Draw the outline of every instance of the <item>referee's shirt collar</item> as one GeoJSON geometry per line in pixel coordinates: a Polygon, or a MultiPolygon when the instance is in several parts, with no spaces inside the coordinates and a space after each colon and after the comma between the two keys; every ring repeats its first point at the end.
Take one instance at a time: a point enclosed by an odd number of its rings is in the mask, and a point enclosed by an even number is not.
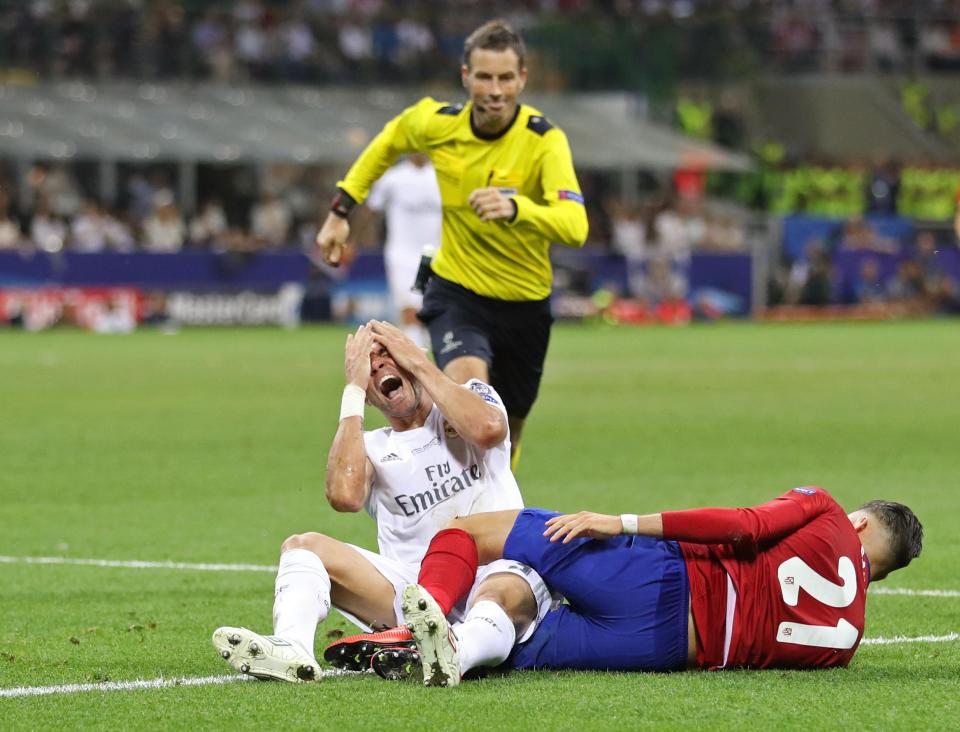
{"type": "Polygon", "coordinates": [[[478,129],[475,125],[473,115],[473,106],[471,102],[469,109],[469,117],[471,130],[475,137],[483,140],[490,141],[499,139],[511,130],[520,114],[523,104],[518,103],[513,117],[507,125],[501,130],[495,133],[486,133],[478,129]]]}

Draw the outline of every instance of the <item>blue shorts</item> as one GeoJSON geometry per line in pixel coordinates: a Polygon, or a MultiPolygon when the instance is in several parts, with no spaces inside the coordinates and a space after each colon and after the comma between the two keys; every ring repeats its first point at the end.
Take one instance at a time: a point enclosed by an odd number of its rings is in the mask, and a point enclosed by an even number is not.
{"type": "Polygon", "coordinates": [[[537,571],[550,589],[563,595],[569,602],[548,614],[528,641],[515,647],[509,662],[516,669],[579,669],[657,671],[680,670],[687,667],[689,595],[686,565],[677,542],[637,536],[618,536],[605,541],[578,538],[567,544],[542,537],[546,520],[559,514],[539,509],[522,510],[505,542],[503,558],[523,562],[537,571]]]}

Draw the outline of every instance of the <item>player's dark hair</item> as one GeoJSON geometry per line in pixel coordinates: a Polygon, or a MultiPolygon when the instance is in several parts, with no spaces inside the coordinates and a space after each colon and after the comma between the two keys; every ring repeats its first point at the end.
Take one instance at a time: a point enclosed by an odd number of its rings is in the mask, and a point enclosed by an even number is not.
{"type": "Polygon", "coordinates": [[[900,503],[881,500],[875,500],[864,504],[857,509],[866,512],[877,518],[890,534],[893,565],[891,571],[907,566],[911,560],[922,552],[923,528],[920,522],[910,508],[900,503]]]}
{"type": "Polygon", "coordinates": [[[464,43],[464,50],[463,63],[469,68],[471,54],[474,49],[501,51],[511,49],[517,54],[520,69],[525,68],[525,45],[520,35],[507,23],[501,19],[495,19],[485,23],[471,33],[464,43]]]}

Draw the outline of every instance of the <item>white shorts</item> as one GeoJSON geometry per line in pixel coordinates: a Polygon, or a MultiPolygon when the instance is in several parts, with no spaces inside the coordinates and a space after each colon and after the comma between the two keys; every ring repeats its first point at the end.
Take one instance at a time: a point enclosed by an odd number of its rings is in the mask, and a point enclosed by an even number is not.
{"type": "Polygon", "coordinates": [[[392,303],[398,316],[403,309],[411,308],[419,311],[422,306],[422,295],[411,290],[414,284],[419,266],[420,257],[416,255],[410,256],[394,256],[386,255],[385,260],[385,269],[392,303]]]}
{"type": "MultiPolygon", "coordinates": [[[[510,560],[500,559],[478,568],[475,581],[466,599],[457,605],[448,616],[450,622],[459,622],[463,620],[475,594],[479,586],[487,577],[501,573],[515,574],[523,579],[530,586],[537,603],[537,618],[516,642],[520,643],[529,639],[539,623],[552,608],[556,601],[537,572],[526,565],[510,560]]],[[[395,588],[394,608],[397,626],[403,623],[403,615],[401,609],[402,593],[406,586],[417,582],[420,569],[420,563],[402,563],[355,545],[346,544],[367,559],[395,588]]],[[[364,622],[341,608],[337,608],[345,617],[366,632],[372,632],[372,628],[364,622]]]]}

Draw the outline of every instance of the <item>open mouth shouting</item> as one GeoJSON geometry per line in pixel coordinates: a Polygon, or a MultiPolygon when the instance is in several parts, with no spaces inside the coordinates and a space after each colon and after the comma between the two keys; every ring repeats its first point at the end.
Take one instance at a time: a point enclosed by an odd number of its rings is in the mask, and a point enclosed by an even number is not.
{"type": "Polygon", "coordinates": [[[378,384],[378,388],[382,395],[391,400],[402,388],[403,382],[399,375],[387,373],[380,377],[378,384]]]}
{"type": "Polygon", "coordinates": [[[369,403],[379,408],[388,416],[402,418],[414,413],[417,409],[420,401],[420,388],[413,376],[397,365],[386,349],[380,346],[371,353],[371,374],[367,389],[369,403]]]}

